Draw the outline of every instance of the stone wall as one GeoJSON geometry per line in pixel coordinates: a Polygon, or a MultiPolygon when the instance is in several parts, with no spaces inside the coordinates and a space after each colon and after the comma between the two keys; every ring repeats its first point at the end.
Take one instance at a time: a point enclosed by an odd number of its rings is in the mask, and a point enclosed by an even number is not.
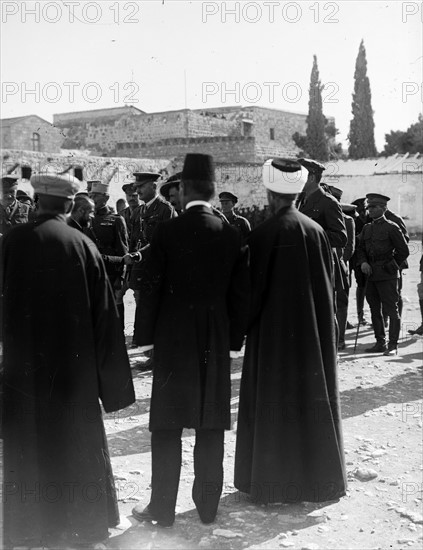
{"type": "Polygon", "coordinates": [[[12,147],[16,148],[30,150],[37,150],[41,152],[59,152],[64,139],[60,130],[41,118],[35,115],[28,116],[4,121],[1,125],[1,149],[7,149],[12,147]]]}

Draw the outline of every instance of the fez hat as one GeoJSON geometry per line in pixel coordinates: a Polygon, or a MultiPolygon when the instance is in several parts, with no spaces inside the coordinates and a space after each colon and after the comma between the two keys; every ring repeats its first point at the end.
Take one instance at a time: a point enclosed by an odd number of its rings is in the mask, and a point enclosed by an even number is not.
{"type": "Polygon", "coordinates": [[[298,158],[298,162],[312,174],[320,174],[325,170],[325,166],[319,162],[312,159],[298,158]]]}
{"type": "Polygon", "coordinates": [[[127,183],[122,186],[122,189],[125,194],[132,194],[136,191],[135,187],[133,183],[127,183]]]}
{"type": "Polygon", "coordinates": [[[16,191],[18,187],[18,183],[17,183],[19,178],[16,176],[6,175],[1,178],[1,184],[2,189],[1,189],[3,193],[8,193],[12,191],[16,191]]]}
{"type": "Polygon", "coordinates": [[[179,185],[181,181],[181,176],[182,172],[179,172],[169,177],[160,187],[160,193],[166,198],[170,197],[169,196],[169,192],[172,187],[179,188],[179,185]]]}
{"type": "Polygon", "coordinates": [[[366,197],[368,204],[372,203],[373,204],[377,204],[385,206],[390,199],[391,198],[384,195],[375,193],[370,193],[366,195],[366,197]]]}
{"type": "Polygon", "coordinates": [[[135,186],[143,185],[143,184],[151,182],[155,182],[161,177],[161,173],[149,172],[134,172],[133,175],[135,179],[132,183],[135,186]]]}
{"type": "Polygon", "coordinates": [[[81,183],[78,179],[67,173],[66,174],[46,173],[42,173],[31,176],[30,181],[36,194],[60,197],[64,199],[72,199],[80,189],[81,183]]]}
{"type": "Polygon", "coordinates": [[[274,158],[266,161],[263,166],[263,183],[265,187],[271,191],[281,194],[298,194],[303,188],[308,176],[308,172],[296,159],[274,158]]]}
{"type": "Polygon", "coordinates": [[[340,189],[334,186],[329,185],[328,187],[331,194],[332,194],[339,202],[343,194],[343,190],[340,189]]]}
{"type": "Polygon", "coordinates": [[[87,182],[87,185],[91,183],[91,187],[89,191],[91,193],[105,194],[108,195],[110,187],[109,184],[105,184],[103,183],[99,180],[94,180],[87,182]]]}
{"type": "Polygon", "coordinates": [[[181,180],[193,180],[209,182],[215,182],[215,170],[213,158],[211,155],[195,153],[188,153],[185,158],[183,169],[181,175],[181,180]]]}
{"type": "Polygon", "coordinates": [[[229,200],[235,203],[235,205],[238,201],[238,197],[235,195],[229,192],[226,192],[226,191],[219,194],[219,199],[222,200],[229,200]]]}

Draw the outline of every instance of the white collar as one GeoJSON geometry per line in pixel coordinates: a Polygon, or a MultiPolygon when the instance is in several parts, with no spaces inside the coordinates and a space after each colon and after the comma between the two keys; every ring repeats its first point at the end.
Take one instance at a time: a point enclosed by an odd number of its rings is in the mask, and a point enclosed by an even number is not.
{"type": "Polygon", "coordinates": [[[193,200],[195,201],[191,201],[185,206],[185,210],[187,210],[192,207],[197,206],[205,206],[211,209],[211,204],[206,201],[200,200],[193,200]]]}

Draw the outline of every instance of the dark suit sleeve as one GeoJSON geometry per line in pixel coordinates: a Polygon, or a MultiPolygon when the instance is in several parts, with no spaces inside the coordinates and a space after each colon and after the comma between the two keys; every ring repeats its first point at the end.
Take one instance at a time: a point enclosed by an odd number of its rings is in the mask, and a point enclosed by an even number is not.
{"type": "Polygon", "coordinates": [[[249,267],[249,250],[248,246],[242,246],[232,272],[227,301],[230,324],[230,350],[237,351],[241,349],[247,328],[249,306],[250,290],[249,267]]]}
{"type": "Polygon", "coordinates": [[[369,229],[369,224],[366,224],[363,228],[360,234],[357,238],[357,253],[356,264],[359,268],[363,262],[369,263],[369,260],[365,246],[365,238],[366,233],[369,229]]]}
{"type": "Polygon", "coordinates": [[[159,224],[156,228],[153,234],[151,245],[148,245],[148,253],[145,259],[143,274],[140,284],[140,303],[143,307],[137,307],[136,312],[136,334],[135,332],[136,343],[140,346],[150,345],[154,343],[154,335],[160,300],[162,283],[166,265],[165,254],[161,244],[166,239],[163,235],[163,225],[159,224]]]}
{"type": "Polygon", "coordinates": [[[341,206],[336,200],[328,200],[325,211],[326,231],[331,247],[336,248],[338,247],[343,248],[347,245],[347,234],[344,222],[341,206]]]}
{"type": "Polygon", "coordinates": [[[106,412],[112,412],[127,407],[135,401],[135,396],[131,371],[123,334],[112,291],[102,260],[94,244],[90,243],[88,247],[86,274],[90,285],[92,317],[94,332],[97,371],[99,388],[99,395],[106,412]]]}

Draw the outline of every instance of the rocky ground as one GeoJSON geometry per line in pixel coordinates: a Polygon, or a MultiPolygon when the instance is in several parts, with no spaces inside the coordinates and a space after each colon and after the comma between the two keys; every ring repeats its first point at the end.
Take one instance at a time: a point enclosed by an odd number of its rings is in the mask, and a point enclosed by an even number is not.
{"type": "MultiPolygon", "coordinates": [[[[365,354],[363,350],[375,341],[370,327],[362,327],[355,355],[354,350],[355,329],[347,331],[347,349],[339,355],[339,369],[345,449],[349,483],[347,496],[334,503],[260,506],[252,504],[232,485],[238,399],[242,365],[242,357],[232,363],[232,397],[233,431],[226,432],[225,484],[216,523],[205,526],[199,519],[191,498],[194,432],[186,429],[183,439],[183,466],[177,506],[177,517],[173,528],[165,529],[146,523],[138,523],[131,515],[131,508],[138,503],[148,504],[150,490],[150,438],[148,420],[151,374],[137,372],[136,366],[146,358],[136,350],[129,351],[134,374],[137,402],[127,410],[115,415],[107,415],[105,421],[118,491],[122,522],[121,528],[113,531],[108,546],[118,549],[214,548],[219,549],[269,548],[318,549],[360,549],[421,548],[423,543],[422,492],[422,337],[409,336],[406,331],[421,324],[416,287],[419,278],[418,265],[421,253],[421,244],[415,240],[411,245],[410,267],[404,278],[404,309],[399,355],[391,357],[365,354]]],[[[126,298],[128,318],[132,315],[133,301],[129,294],[126,298]]],[[[356,323],[355,304],[353,300],[350,321],[356,323]]],[[[125,332],[132,333],[129,322],[125,332]]]]}
{"type": "MultiPolygon", "coordinates": [[[[399,356],[367,355],[363,350],[374,342],[372,330],[366,326],[361,329],[356,354],[353,353],[355,330],[347,330],[347,349],[339,355],[339,369],[345,449],[349,483],[347,496],[338,501],[318,504],[255,506],[232,485],[238,399],[243,357],[233,361],[232,368],[233,389],[232,396],[233,430],[226,432],[225,483],[216,523],[205,526],[199,519],[191,498],[194,432],[187,429],[183,435],[183,467],[177,505],[177,517],[173,527],[167,530],[148,523],[138,523],[131,515],[131,509],[138,503],[147,505],[150,493],[150,436],[148,426],[151,373],[139,373],[136,367],[147,359],[137,350],[129,350],[134,377],[137,399],[135,404],[123,411],[104,416],[118,493],[122,525],[112,531],[107,546],[123,550],[148,549],[189,549],[200,548],[223,549],[270,549],[281,548],[306,549],[380,549],[421,548],[423,543],[422,492],[422,337],[408,335],[407,330],[421,324],[416,287],[419,278],[418,265],[421,253],[421,244],[415,240],[411,245],[410,267],[404,278],[404,309],[399,356]]],[[[126,295],[127,333],[129,339],[134,311],[133,297],[126,295]]],[[[350,321],[356,323],[354,299],[351,305],[350,321]]]]}

